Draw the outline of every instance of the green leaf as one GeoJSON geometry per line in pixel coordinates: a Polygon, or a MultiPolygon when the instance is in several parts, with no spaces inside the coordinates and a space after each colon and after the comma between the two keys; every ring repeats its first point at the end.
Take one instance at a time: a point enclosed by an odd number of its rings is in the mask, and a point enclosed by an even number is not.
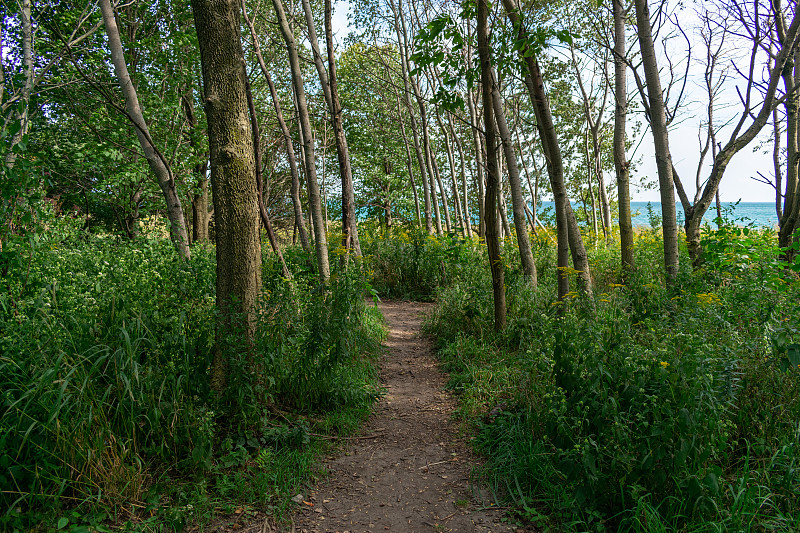
{"type": "Polygon", "coordinates": [[[719,495],[719,486],[718,477],[714,472],[709,472],[704,479],[704,483],[707,488],[712,495],[719,495]]]}
{"type": "Polygon", "coordinates": [[[65,517],[62,517],[58,520],[57,529],[60,530],[67,526],[69,522],[69,519],[65,517]]]}
{"type": "Polygon", "coordinates": [[[800,344],[790,344],[787,348],[787,357],[791,364],[795,366],[800,366],[800,344]]]}

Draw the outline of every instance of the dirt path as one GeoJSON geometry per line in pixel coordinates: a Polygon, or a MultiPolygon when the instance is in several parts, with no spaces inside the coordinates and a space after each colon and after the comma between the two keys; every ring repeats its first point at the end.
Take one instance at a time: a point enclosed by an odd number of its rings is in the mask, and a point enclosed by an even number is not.
{"type": "Polygon", "coordinates": [[[363,430],[362,438],[352,441],[343,455],[326,463],[331,475],[317,492],[304,496],[314,507],[302,504],[293,519],[296,533],[337,532],[341,533],[384,532],[495,532],[516,531],[510,526],[501,522],[502,511],[488,507],[489,499],[475,493],[468,479],[474,458],[450,417],[455,402],[442,390],[446,380],[438,370],[430,340],[421,335],[420,330],[424,314],[430,304],[407,302],[385,302],[379,305],[390,329],[386,345],[389,349],[381,364],[381,378],[387,392],[363,430]]]}

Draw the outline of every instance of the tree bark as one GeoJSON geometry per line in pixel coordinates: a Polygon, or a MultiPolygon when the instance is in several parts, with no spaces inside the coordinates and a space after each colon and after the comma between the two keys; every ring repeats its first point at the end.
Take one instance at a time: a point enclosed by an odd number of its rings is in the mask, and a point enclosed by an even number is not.
{"type": "Polygon", "coordinates": [[[486,234],[485,217],[485,186],[483,152],[477,113],[471,94],[467,94],[467,101],[470,114],[470,127],[472,134],[475,153],[476,169],[476,176],[478,195],[479,217],[479,223],[478,234],[479,238],[484,238],[486,234]]]}
{"type": "MultiPolygon", "coordinates": [[[[207,154],[205,154],[204,161],[195,165],[193,171],[196,180],[196,184],[190,196],[192,207],[192,242],[206,242],[209,238],[209,225],[211,216],[209,212],[208,182],[207,175],[208,165],[207,154]]],[[[181,101],[189,127],[193,130],[198,127],[198,122],[194,107],[194,99],[191,89],[182,96],[181,101]]],[[[197,145],[194,135],[190,135],[189,144],[196,149],[197,145]]]]}
{"type": "MultiPolygon", "coordinates": [[[[777,208],[780,212],[778,241],[780,247],[785,248],[791,246],[793,239],[793,235],[800,226],[800,182],[798,165],[800,165],[800,142],[798,128],[800,96],[797,91],[800,86],[800,53],[794,53],[793,69],[784,69],[782,76],[787,97],[784,105],[786,113],[786,131],[787,135],[786,150],[787,165],[785,179],[785,189],[783,199],[783,209],[777,208]]],[[[792,251],[788,251],[783,254],[785,260],[792,261],[796,253],[792,251]]],[[[779,194],[781,190],[780,183],[776,182],[776,187],[779,194]]]]}
{"type": "Polygon", "coordinates": [[[530,283],[535,286],[537,282],[537,276],[536,267],[531,249],[524,209],[524,201],[518,165],[510,131],[505,116],[502,98],[494,69],[492,69],[491,74],[493,84],[492,89],[492,99],[494,115],[500,137],[508,171],[508,177],[512,200],[512,210],[518,245],[524,277],[530,283]]]}
{"type": "Polygon", "coordinates": [[[289,279],[292,277],[285,261],[281,250],[276,238],[271,221],[264,202],[263,178],[261,162],[260,147],[260,130],[258,123],[257,116],[253,100],[251,87],[248,79],[245,77],[245,87],[250,118],[253,144],[253,153],[255,165],[255,175],[257,192],[258,208],[261,220],[267,232],[270,245],[274,252],[277,256],[281,264],[283,277],[289,279]]]}
{"type": "Polygon", "coordinates": [[[258,38],[253,24],[246,12],[246,0],[242,0],[242,10],[244,18],[249,28],[253,42],[254,49],[260,68],[269,88],[278,123],[284,138],[292,182],[290,192],[293,206],[295,225],[297,229],[303,250],[307,253],[311,251],[308,234],[305,224],[300,193],[301,187],[300,176],[297,166],[297,160],[290,131],[284,119],[282,109],[274,83],[263,59],[258,38]]]}
{"type": "Polygon", "coordinates": [[[218,342],[212,366],[211,385],[214,390],[223,391],[227,378],[227,365],[219,342],[231,332],[242,332],[247,349],[251,346],[255,328],[255,308],[261,285],[261,259],[260,226],[255,172],[254,149],[246,95],[246,73],[241,42],[238,0],[191,0],[202,63],[205,108],[208,126],[212,189],[215,201],[217,277],[216,287],[217,305],[220,315],[218,342]]]}
{"type": "Polygon", "coordinates": [[[330,0],[325,0],[325,6],[324,21],[327,45],[328,65],[329,73],[325,68],[319,46],[312,12],[309,0],[302,0],[309,36],[309,42],[312,48],[315,64],[331,118],[331,123],[333,128],[342,187],[342,225],[343,237],[342,246],[347,250],[353,250],[357,256],[361,255],[355,212],[352,171],[349,158],[349,151],[342,121],[342,111],[339,99],[337,85],[331,21],[331,5],[330,0]]]}
{"type": "Polygon", "coordinates": [[[634,254],[634,235],[632,223],[630,188],[630,164],[627,160],[625,150],[627,106],[627,85],[625,55],[625,15],[622,0],[613,0],[614,34],[615,96],[615,116],[613,146],[618,195],[621,257],[623,280],[626,272],[635,269],[634,254]]]}
{"type": "Polygon", "coordinates": [[[431,194],[426,165],[426,159],[420,143],[420,138],[419,130],[409,95],[411,94],[410,86],[412,85],[408,67],[408,55],[409,45],[402,0],[398,0],[397,7],[392,0],[388,0],[394,16],[394,27],[400,44],[401,64],[401,69],[404,86],[404,99],[409,112],[414,143],[423,189],[426,230],[428,234],[433,234],[433,228],[431,206],[431,194]]]}
{"type": "Polygon", "coordinates": [[[670,285],[674,282],[678,271],[678,259],[677,214],[673,181],[673,166],[670,152],[665,109],[650,23],[650,16],[647,0],[635,0],[638,39],[640,47],[647,86],[652,130],[661,197],[663,239],[664,243],[664,263],[667,280],[670,285]]]}
{"type": "MultiPolygon", "coordinates": [[[[431,144],[429,153],[432,174],[436,179],[436,185],[438,185],[438,189],[441,197],[441,209],[444,211],[445,227],[447,233],[452,232],[452,222],[449,210],[449,203],[447,195],[446,188],[444,187],[439,166],[435,156],[433,147],[431,144]]],[[[438,207],[438,202],[436,204],[438,207]]]]}
{"type": "Polygon", "coordinates": [[[272,0],[279,21],[280,29],[287,47],[297,108],[302,134],[302,139],[305,162],[304,168],[306,173],[309,201],[315,236],[315,248],[321,284],[325,285],[330,277],[330,269],[325,225],[316,170],[315,151],[308,110],[303,83],[303,75],[299,60],[296,42],[290,26],[281,0],[272,0]]]}
{"type": "MultiPolygon", "coordinates": [[[[591,275],[585,249],[576,219],[571,207],[564,182],[563,160],[538,62],[525,45],[518,52],[527,67],[527,73],[525,79],[537,121],[537,127],[542,143],[542,149],[545,156],[556,208],[558,260],[558,296],[561,300],[569,290],[568,271],[568,262],[569,250],[572,250],[573,262],[583,289],[591,295],[592,289],[591,275]]],[[[503,0],[503,4],[509,19],[512,23],[518,36],[524,40],[527,36],[519,16],[518,9],[513,0],[503,0]]]]}
{"type": "MultiPolygon", "coordinates": [[[[406,159],[407,169],[409,176],[409,184],[412,190],[414,202],[417,225],[422,226],[422,221],[419,198],[414,176],[413,163],[408,139],[402,114],[402,108],[397,87],[393,85],[397,107],[397,115],[400,126],[401,132],[406,153],[406,159]]],[[[387,67],[386,71],[388,76],[389,72],[387,67]]]]}
{"type": "Polygon", "coordinates": [[[472,232],[468,199],[468,194],[466,174],[465,168],[466,164],[464,151],[461,139],[456,132],[449,116],[448,117],[448,123],[452,137],[455,139],[460,161],[460,176],[462,184],[463,212],[462,210],[465,237],[467,238],[471,237],[472,232]]]}
{"type": "Polygon", "coordinates": [[[118,27],[114,15],[110,0],[100,0],[100,6],[116,75],[119,81],[124,98],[127,115],[132,122],[139,142],[150,167],[156,177],[167,205],[167,214],[170,224],[170,235],[179,254],[183,259],[189,259],[191,255],[189,247],[189,239],[181,203],[176,191],[174,178],[166,160],[154,144],[140,106],[137,93],[127,69],[118,27]]]}
{"type": "Polygon", "coordinates": [[[499,175],[497,165],[497,154],[495,134],[495,120],[493,115],[492,92],[491,62],[488,27],[488,9],[487,0],[478,0],[477,14],[478,18],[477,29],[478,49],[480,60],[481,83],[483,88],[484,133],[487,153],[487,175],[485,208],[486,240],[492,276],[494,307],[495,329],[499,331],[505,329],[506,323],[506,303],[503,260],[501,258],[497,224],[497,195],[499,188],[499,175]]]}
{"type": "Polygon", "coordinates": [[[442,235],[443,231],[439,202],[436,184],[436,172],[433,167],[433,158],[430,140],[426,107],[417,83],[413,80],[410,81],[416,98],[420,114],[420,122],[422,126],[423,148],[425,159],[424,163],[427,169],[429,179],[428,188],[430,191],[430,199],[433,209],[433,213],[437,235],[442,235]]]}
{"type": "Polygon", "coordinates": [[[462,230],[462,235],[466,238],[466,231],[463,216],[461,209],[461,201],[456,178],[456,173],[455,162],[449,130],[445,126],[437,109],[436,116],[437,123],[441,131],[447,154],[450,172],[452,196],[455,208],[456,222],[462,230]]]}

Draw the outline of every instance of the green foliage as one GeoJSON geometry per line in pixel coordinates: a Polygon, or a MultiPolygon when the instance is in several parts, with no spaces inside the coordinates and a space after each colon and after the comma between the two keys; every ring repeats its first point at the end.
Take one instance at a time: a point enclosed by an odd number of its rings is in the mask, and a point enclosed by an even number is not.
{"type": "MultiPolygon", "coordinates": [[[[278,265],[265,261],[265,293],[258,310],[257,336],[250,351],[216,339],[229,356],[231,379],[223,397],[215,396],[209,388],[209,370],[215,341],[214,314],[215,263],[213,247],[196,246],[191,261],[178,261],[171,243],[163,237],[141,238],[133,243],[102,235],[92,237],[78,232],[52,231],[6,248],[25,260],[6,263],[0,290],[0,530],[29,530],[43,521],[70,531],[129,520],[131,529],[168,526],[179,529],[191,521],[207,521],[216,513],[242,503],[270,504],[278,514],[289,504],[284,499],[314,473],[313,460],[324,448],[313,435],[353,431],[378,394],[372,360],[383,332],[374,310],[365,308],[363,296],[368,289],[357,267],[334,275],[329,290],[321,294],[299,268],[294,284],[281,279],[278,265]]],[[[300,254],[294,255],[300,264],[307,264],[300,254]]]]}
{"type": "Polygon", "coordinates": [[[478,434],[474,444],[488,459],[478,476],[494,488],[497,499],[513,501],[521,516],[540,526],[570,531],[689,531],[796,530],[796,501],[800,479],[796,469],[800,383],[800,371],[793,361],[799,357],[798,285],[780,260],[774,232],[749,230],[722,225],[719,231],[705,230],[706,258],[705,269],[692,273],[683,267],[675,291],[664,290],[656,273],[660,270],[660,241],[647,231],[637,240],[637,272],[629,273],[624,286],[617,277],[618,251],[601,247],[589,254],[596,283],[594,300],[572,292],[564,304],[554,305],[551,250],[541,249],[537,256],[541,283],[538,288],[523,287],[512,274],[508,283],[509,323],[505,333],[493,332],[487,276],[471,272],[442,290],[428,326],[442,345],[441,356],[450,376],[450,387],[461,396],[460,414],[478,434]]]}
{"type": "Polygon", "coordinates": [[[415,298],[428,299],[432,297],[437,289],[456,282],[466,276],[478,275],[486,261],[484,251],[472,241],[466,241],[459,237],[455,233],[440,237],[426,234],[424,230],[419,228],[393,228],[389,230],[364,226],[360,233],[366,266],[368,268],[372,287],[382,296],[394,298],[415,298]]]}

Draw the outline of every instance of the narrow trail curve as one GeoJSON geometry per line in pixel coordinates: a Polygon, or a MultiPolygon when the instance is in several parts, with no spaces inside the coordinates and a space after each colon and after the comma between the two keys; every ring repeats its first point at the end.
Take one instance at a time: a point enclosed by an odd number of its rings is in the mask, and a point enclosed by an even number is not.
{"type": "Polygon", "coordinates": [[[490,499],[476,494],[468,479],[475,459],[450,416],[456,402],[443,390],[446,378],[438,371],[431,342],[420,331],[424,314],[431,304],[408,302],[384,302],[379,305],[388,325],[387,352],[381,363],[381,379],[386,392],[365,427],[361,438],[352,441],[341,456],[330,460],[326,465],[331,475],[317,491],[306,497],[314,506],[298,510],[293,518],[296,533],[338,532],[343,533],[390,532],[405,533],[430,532],[499,532],[520,531],[500,521],[502,511],[486,507],[490,499]]]}

